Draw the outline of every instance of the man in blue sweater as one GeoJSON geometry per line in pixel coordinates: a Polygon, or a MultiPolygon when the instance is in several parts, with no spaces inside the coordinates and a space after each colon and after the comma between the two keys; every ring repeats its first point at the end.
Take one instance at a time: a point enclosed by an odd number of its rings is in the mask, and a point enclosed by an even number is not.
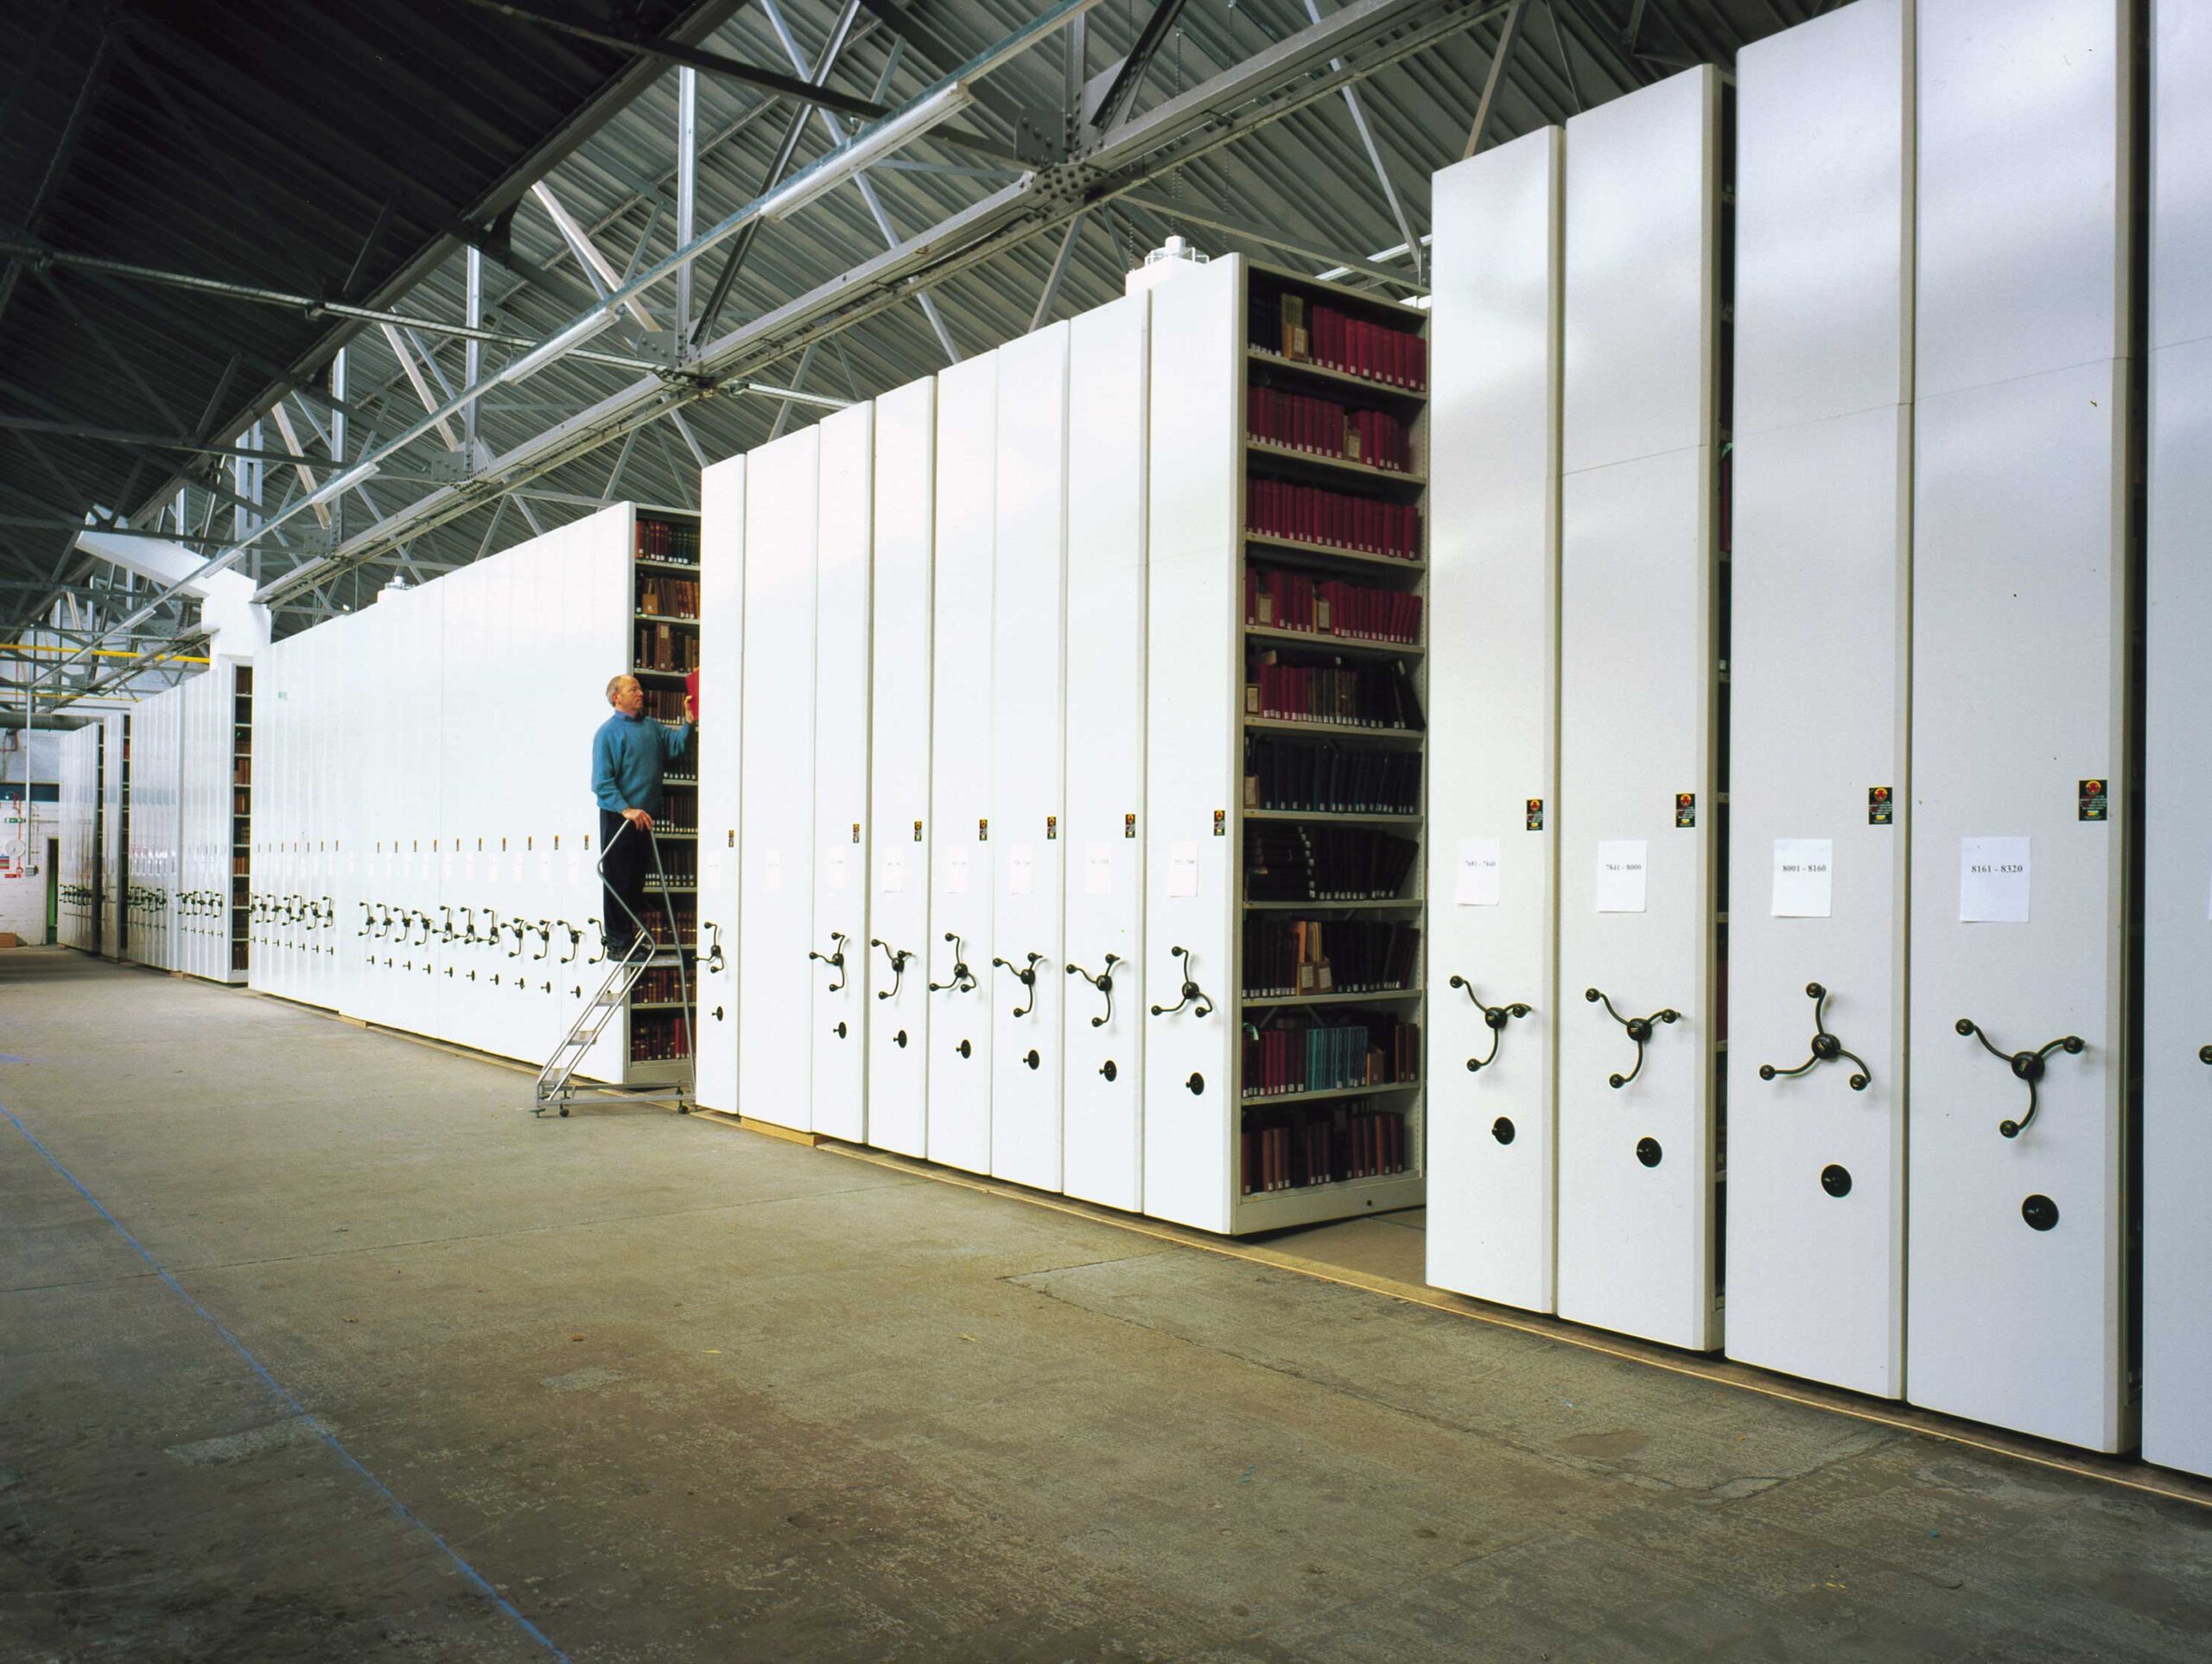
{"type": "Polygon", "coordinates": [[[645,880],[653,866],[650,845],[655,818],[664,807],[663,778],[665,763],[685,753],[693,736],[696,706],[687,693],[684,724],[671,727],[644,715],[644,693],[636,677],[620,674],[607,683],[607,696],[614,711],[594,733],[592,751],[592,789],[599,807],[605,889],[604,918],[609,953],[619,957],[635,940],[645,910],[645,880]]]}

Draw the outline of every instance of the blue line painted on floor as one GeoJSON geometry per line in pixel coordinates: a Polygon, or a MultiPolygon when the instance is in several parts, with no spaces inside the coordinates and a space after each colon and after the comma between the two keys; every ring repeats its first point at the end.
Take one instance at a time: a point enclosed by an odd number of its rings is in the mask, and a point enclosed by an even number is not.
{"type": "Polygon", "coordinates": [[[272,1394],[317,1434],[323,1442],[387,1503],[397,1519],[428,1537],[470,1584],[493,1603],[510,1621],[554,1658],[568,1664],[567,1655],[339,1441],[267,1368],[180,1283],[10,1108],[0,1103],[0,1112],[30,1146],[67,1181],[164,1283],[241,1357],[272,1394]]]}

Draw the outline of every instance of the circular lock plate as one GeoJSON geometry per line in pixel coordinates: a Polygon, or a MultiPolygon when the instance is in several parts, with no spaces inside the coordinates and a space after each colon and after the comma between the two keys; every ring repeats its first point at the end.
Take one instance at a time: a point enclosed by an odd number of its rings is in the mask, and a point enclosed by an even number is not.
{"type": "Polygon", "coordinates": [[[1491,1131],[1494,1139],[1501,1145],[1510,1145],[1516,1136],[1516,1130],[1513,1122],[1509,1117],[1500,1116],[1494,1121],[1491,1131]]]}
{"type": "Polygon", "coordinates": [[[1647,1136],[1639,1140],[1634,1149],[1637,1160],[1648,1168],[1654,1168],[1662,1163],[1662,1146],[1656,1139],[1647,1136]]]}
{"type": "Polygon", "coordinates": [[[1838,1164],[1831,1164],[1823,1168],[1820,1177],[1821,1187],[1831,1197],[1840,1198],[1848,1196],[1853,1187],[1853,1178],[1847,1169],[1838,1164]]]}
{"type": "Polygon", "coordinates": [[[2022,1217],[2031,1228],[2040,1232],[2051,1230],[2058,1222],[2059,1211],[2056,1203],[2048,1196],[2038,1193],[2031,1195],[2024,1200],[2021,1208],[2022,1217]]]}

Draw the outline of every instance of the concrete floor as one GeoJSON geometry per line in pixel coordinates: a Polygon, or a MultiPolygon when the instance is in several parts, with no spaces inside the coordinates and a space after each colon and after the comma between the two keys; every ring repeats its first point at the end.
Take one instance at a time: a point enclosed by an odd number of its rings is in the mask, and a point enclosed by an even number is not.
{"type": "Polygon", "coordinates": [[[32,949],[0,954],[0,1658],[257,1659],[2191,1659],[2212,1657],[2212,1513],[842,1157],[639,1108],[532,1121],[524,1076],[242,994],[32,949]]]}

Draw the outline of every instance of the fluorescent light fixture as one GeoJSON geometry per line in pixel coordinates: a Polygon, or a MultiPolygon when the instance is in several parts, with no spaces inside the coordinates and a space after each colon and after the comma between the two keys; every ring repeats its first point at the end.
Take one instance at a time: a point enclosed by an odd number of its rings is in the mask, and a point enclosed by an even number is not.
{"type": "Polygon", "coordinates": [[[379,464],[372,460],[363,462],[340,473],[333,476],[307,499],[308,506],[327,504],[336,499],[346,492],[374,477],[379,470],[379,464]]]}
{"type": "Polygon", "coordinates": [[[568,327],[468,391],[477,397],[498,386],[516,384],[563,356],[583,346],[616,325],[617,317],[603,306],[568,327]]]}
{"type": "Polygon", "coordinates": [[[868,167],[962,113],[976,101],[966,82],[954,81],[932,94],[860,131],[852,138],[771,194],[760,208],[762,218],[779,221],[816,200],[868,167]]]}

